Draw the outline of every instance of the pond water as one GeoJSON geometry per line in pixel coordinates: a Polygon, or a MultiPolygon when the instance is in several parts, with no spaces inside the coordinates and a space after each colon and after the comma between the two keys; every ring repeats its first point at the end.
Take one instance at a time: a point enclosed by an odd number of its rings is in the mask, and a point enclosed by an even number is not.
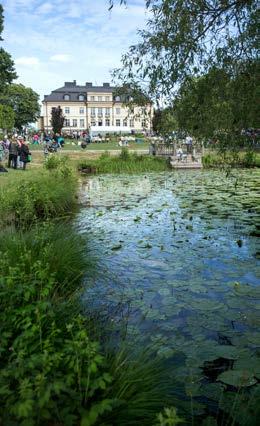
{"type": "MultiPolygon", "coordinates": [[[[256,170],[243,171],[239,170],[228,176],[219,171],[181,171],[141,175],[97,176],[86,179],[82,185],[81,194],[83,205],[77,220],[80,231],[91,239],[91,255],[97,256],[98,268],[94,277],[86,279],[88,285],[84,298],[87,307],[111,319],[119,335],[140,345],[151,344],[159,357],[174,362],[173,379],[181,384],[187,399],[193,398],[192,409],[195,414],[200,414],[208,406],[219,400],[221,393],[226,392],[220,406],[225,410],[234,390],[238,401],[238,390],[243,389],[239,396],[259,394],[260,364],[257,350],[260,346],[259,328],[260,324],[259,225],[260,202],[258,189],[260,173],[256,170]]],[[[248,415],[248,410],[241,411],[243,401],[239,401],[239,416],[248,415]]]]}

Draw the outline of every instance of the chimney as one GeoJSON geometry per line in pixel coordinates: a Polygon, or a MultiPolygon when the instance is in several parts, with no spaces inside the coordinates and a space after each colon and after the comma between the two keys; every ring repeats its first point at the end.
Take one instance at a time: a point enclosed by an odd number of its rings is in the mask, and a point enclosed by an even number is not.
{"type": "Polygon", "coordinates": [[[88,87],[92,87],[92,83],[90,82],[86,82],[85,86],[88,87]]]}
{"type": "Polygon", "coordinates": [[[103,83],[103,87],[107,87],[106,88],[110,87],[110,83],[103,83]]]}
{"type": "Polygon", "coordinates": [[[72,81],[74,82],[66,82],[64,83],[65,87],[75,87],[76,85],[76,80],[72,81]]]}

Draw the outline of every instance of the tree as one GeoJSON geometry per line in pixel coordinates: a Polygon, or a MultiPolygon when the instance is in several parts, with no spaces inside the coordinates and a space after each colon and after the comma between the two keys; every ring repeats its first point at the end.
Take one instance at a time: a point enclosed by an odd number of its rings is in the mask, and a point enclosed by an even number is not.
{"type": "Polygon", "coordinates": [[[35,122],[40,113],[39,100],[39,95],[30,88],[26,87],[21,84],[10,84],[6,89],[5,94],[0,97],[0,102],[9,106],[14,110],[15,116],[15,127],[19,129],[31,122],[35,122]]]}
{"type": "Polygon", "coordinates": [[[257,56],[257,42],[258,38],[257,1],[251,0],[147,0],[146,5],[150,13],[145,30],[139,31],[140,42],[130,47],[128,52],[122,58],[122,68],[115,71],[114,75],[122,82],[140,82],[146,86],[147,92],[154,95],[172,96],[173,91],[176,87],[176,83],[181,83],[190,75],[197,76],[208,71],[213,66],[220,66],[227,71],[241,62],[255,60],[257,56]]]}
{"type": "MultiPolygon", "coordinates": [[[[13,61],[10,54],[8,53],[1,47],[0,50],[0,94],[2,94],[6,88],[13,80],[17,78],[17,74],[16,74],[13,61]]],[[[1,35],[3,31],[3,24],[4,20],[3,13],[3,8],[1,4],[0,3],[0,41],[2,41],[3,40],[1,36],[1,35]]]]}
{"type": "Polygon", "coordinates": [[[166,135],[173,132],[177,130],[177,121],[172,107],[167,107],[169,108],[155,110],[153,118],[153,130],[158,133],[164,135],[166,135]]]}
{"type": "Polygon", "coordinates": [[[243,69],[241,66],[239,74],[235,75],[220,68],[212,67],[209,72],[200,77],[193,77],[187,78],[180,88],[174,103],[174,109],[179,128],[193,135],[199,140],[218,139],[218,147],[233,148],[239,148],[240,142],[244,145],[252,140],[245,138],[242,134],[245,129],[258,127],[258,117],[257,98],[259,95],[258,85],[259,65],[250,62],[244,64],[243,69]]]}
{"type": "Polygon", "coordinates": [[[51,116],[52,114],[51,123],[53,130],[54,133],[61,133],[61,131],[63,127],[65,118],[63,114],[63,112],[60,106],[56,107],[53,107],[52,109],[51,116]]]}
{"type": "Polygon", "coordinates": [[[0,129],[5,130],[12,130],[12,129],[14,126],[15,114],[12,108],[6,105],[1,105],[0,103],[0,129]]]}

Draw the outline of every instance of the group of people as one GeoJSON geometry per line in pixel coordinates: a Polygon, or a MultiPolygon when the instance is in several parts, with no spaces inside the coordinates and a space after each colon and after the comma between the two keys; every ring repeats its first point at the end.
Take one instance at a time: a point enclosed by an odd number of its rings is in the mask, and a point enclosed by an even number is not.
{"type": "Polygon", "coordinates": [[[7,160],[7,167],[9,168],[11,167],[15,169],[21,168],[20,169],[26,170],[26,166],[31,160],[31,154],[29,150],[29,147],[27,142],[23,136],[19,136],[15,134],[10,139],[6,134],[0,142],[0,171],[8,171],[3,167],[2,162],[3,160],[7,160]]]}

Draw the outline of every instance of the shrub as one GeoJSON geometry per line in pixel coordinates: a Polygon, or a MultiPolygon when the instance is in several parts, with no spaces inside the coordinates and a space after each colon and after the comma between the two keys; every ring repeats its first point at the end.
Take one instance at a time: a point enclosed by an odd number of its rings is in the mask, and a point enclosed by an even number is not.
{"type": "Polygon", "coordinates": [[[122,160],[129,160],[130,156],[129,152],[127,147],[123,147],[121,150],[119,157],[122,160]]]}

